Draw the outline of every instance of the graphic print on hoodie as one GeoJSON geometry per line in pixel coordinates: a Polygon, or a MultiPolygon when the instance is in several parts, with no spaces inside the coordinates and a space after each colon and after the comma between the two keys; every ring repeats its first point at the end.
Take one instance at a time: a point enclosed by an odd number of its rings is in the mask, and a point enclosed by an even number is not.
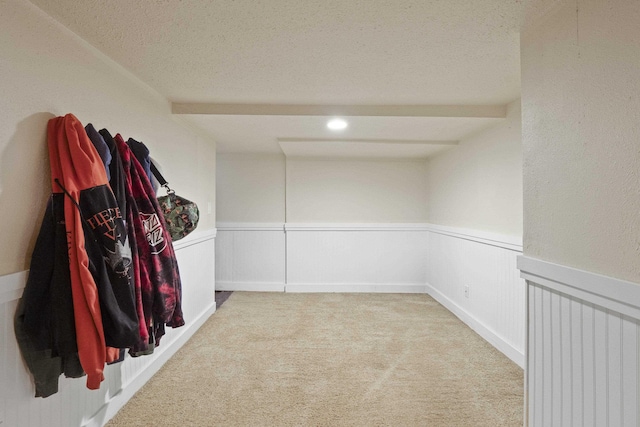
{"type": "Polygon", "coordinates": [[[48,124],[48,143],[51,168],[52,186],[54,193],[64,193],[64,211],[69,257],[69,262],[78,351],[81,364],[87,375],[87,388],[98,389],[103,378],[104,365],[110,358],[108,347],[122,348],[131,346],[139,340],[138,321],[131,282],[130,256],[127,250],[127,234],[119,207],[108,184],[105,169],[99,155],[87,135],[82,125],[74,115],[68,115],[51,119],[48,124]]]}
{"type": "MultiPolygon", "coordinates": [[[[114,138],[121,158],[126,178],[127,192],[127,218],[131,240],[135,240],[135,246],[138,252],[138,266],[139,280],[136,284],[136,292],[140,297],[143,308],[145,325],[156,346],[164,333],[165,324],[175,328],[184,325],[181,303],[181,282],[175,252],[153,189],[144,170],[122,137],[118,134],[114,138]]],[[[134,355],[144,352],[148,347],[148,342],[141,342],[138,346],[134,347],[130,353],[134,355]]]]}

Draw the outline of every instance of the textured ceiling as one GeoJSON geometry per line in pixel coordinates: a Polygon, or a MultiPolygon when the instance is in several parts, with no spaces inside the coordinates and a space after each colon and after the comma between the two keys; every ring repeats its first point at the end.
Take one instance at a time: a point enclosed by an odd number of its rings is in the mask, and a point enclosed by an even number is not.
{"type": "MultiPolygon", "coordinates": [[[[170,100],[176,102],[254,103],[263,104],[441,105],[504,104],[518,98],[520,89],[519,46],[520,0],[222,0],[211,1],[181,0],[31,0],[39,7],[130,71],[170,100]]],[[[205,128],[215,130],[214,134],[230,134],[233,130],[219,128],[225,121],[212,118],[205,128]]],[[[243,116],[243,121],[250,129],[263,122],[258,117],[243,116]]],[[[271,144],[276,142],[273,138],[290,136],[291,132],[269,136],[271,144]]],[[[293,136],[310,138],[314,131],[293,136]]],[[[407,136],[400,132],[393,138],[406,140],[407,136]]],[[[202,116],[196,122],[202,126],[207,116],[202,116]]],[[[223,150],[230,151],[227,142],[221,142],[223,150]]],[[[253,151],[268,151],[255,145],[253,151]]]]}
{"type": "MultiPolygon", "coordinates": [[[[422,141],[428,143],[434,141],[458,141],[465,136],[496,123],[503,119],[487,118],[436,118],[406,117],[348,117],[349,127],[342,132],[333,132],[326,128],[327,117],[309,116],[245,116],[221,115],[217,116],[193,115],[188,118],[194,123],[211,134],[217,142],[219,152],[280,152],[281,141],[315,141],[319,144],[324,141],[339,139],[343,142],[376,141],[394,141],[398,144],[414,144],[422,141]]],[[[324,144],[325,155],[332,156],[337,154],[328,144],[324,144]]],[[[362,151],[362,156],[370,157],[373,153],[362,151]]],[[[314,150],[312,155],[323,155],[314,150]]],[[[297,151],[295,155],[303,155],[297,151]]]]}

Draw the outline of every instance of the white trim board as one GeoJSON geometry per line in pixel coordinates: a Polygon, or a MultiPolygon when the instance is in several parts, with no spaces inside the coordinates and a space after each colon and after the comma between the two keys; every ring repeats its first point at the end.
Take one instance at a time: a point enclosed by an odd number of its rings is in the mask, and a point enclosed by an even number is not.
{"type": "MultiPolygon", "coordinates": [[[[0,276],[0,304],[1,304],[19,299],[22,295],[28,276],[29,270],[24,270],[22,271],[6,275],[0,276]]],[[[173,243],[174,250],[178,251],[184,248],[210,240],[215,239],[217,232],[216,228],[188,236],[181,240],[173,243]]]]}
{"type": "Polygon", "coordinates": [[[28,276],[28,270],[24,270],[16,273],[0,276],[0,305],[21,298],[28,276]]]}
{"type": "Polygon", "coordinates": [[[640,319],[640,284],[614,278],[525,256],[519,256],[517,265],[521,272],[521,277],[542,286],[629,316],[636,319],[640,319]]]}
{"type": "Polygon", "coordinates": [[[260,282],[235,282],[224,281],[220,282],[216,282],[216,291],[239,291],[262,292],[279,292],[302,293],[426,293],[426,286],[420,283],[394,284],[378,284],[374,283],[366,284],[356,284],[350,283],[340,284],[294,283],[292,284],[260,282]]]}
{"type": "Polygon", "coordinates": [[[522,238],[520,237],[500,234],[476,230],[431,224],[425,224],[425,229],[431,232],[461,239],[498,247],[514,251],[521,252],[523,248],[522,243],[522,238]]]}
{"type": "Polygon", "coordinates": [[[218,231],[214,228],[200,232],[195,232],[178,241],[172,242],[174,250],[177,251],[190,246],[210,240],[215,239],[218,231]]]}
{"type": "Polygon", "coordinates": [[[243,282],[221,281],[217,281],[215,285],[215,291],[239,291],[262,292],[285,292],[285,283],[257,282],[243,282]]]}
{"type": "Polygon", "coordinates": [[[376,284],[378,283],[358,284],[349,283],[341,284],[332,283],[330,284],[324,284],[310,283],[308,284],[300,283],[285,284],[285,291],[292,293],[426,293],[426,286],[421,283],[376,284]]]}
{"type": "Polygon", "coordinates": [[[507,235],[477,230],[426,223],[291,223],[281,222],[263,223],[219,222],[217,226],[217,231],[281,231],[290,232],[301,231],[427,231],[476,242],[520,252],[522,252],[522,237],[507,235]]]}
{"type": "Polygon", "coordinates": [[[491,329],[486,326],[465,310],[447,297],[427,283],[426,288],[426,293],[451,312],[488,342],[519,366],[524,369],[525,365],[525,354],[507,342],[491,329]]]}

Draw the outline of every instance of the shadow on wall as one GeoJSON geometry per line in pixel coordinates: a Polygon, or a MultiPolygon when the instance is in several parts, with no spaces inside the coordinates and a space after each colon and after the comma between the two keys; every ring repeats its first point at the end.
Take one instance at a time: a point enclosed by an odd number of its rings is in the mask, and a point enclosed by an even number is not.
{"type": "MultiPolygon", "coordinates": [[[[4,146],[0,156],[0,217],[3,221],[0,225],[7,250],[14,253],[10,257],[23,265],[8,265],[0,267],[0,275],[28,269],[30,257],[33,250],[48,197],[51,193],[50,172],[46,135],[47,123],[54,115],[46,111],[29,116],[18,123],[14,134],[4,146]],[[3,271],[9,269],[13,271],[3,271]]],[[[7,255],[2,253],[3,262],[6,262],[7,255]]]]}

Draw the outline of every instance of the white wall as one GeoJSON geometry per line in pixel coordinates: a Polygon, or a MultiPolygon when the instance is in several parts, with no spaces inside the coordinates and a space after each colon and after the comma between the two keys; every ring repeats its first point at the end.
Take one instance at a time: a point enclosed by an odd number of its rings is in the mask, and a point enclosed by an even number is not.
{"type": "Polygon", "coordinates": [[[286,261],[287,271],[285,290],[291,292],[403,292],[422,293],[426,291],[425,281],[427,265],[425,261],[427,242],[427,234],[422,226],[407,224],[334,224],[326,223],[306,225],[287,224],[286,229],[287,257],[286,261]]]}
{"type": "Polygon", "coordinates": [[[217,209],[217,220],[221,222],[285,222],[285,155],[259,154],[235,154],[219,153],[217,160],[217,178],[216,191],[218,200],[217,209]]]}
{"type": "Polygon", "coordinates": [[[428,292],[519,365],[524,367],[525,287],[515,267],[516,258],[521,252],[522,218],[520,104],[517,100],[509,106],[507,120],[484,131],[428,162],[421,161],[309,158],[286,157],[286,188],[282,188],[277,169],[284,166],[280,159],[267,156],[219,155],[218,167],[219,199],[218,217],[222,219],[222,205],[244,207],[229,209],[220,223],[216,249],[217,286],[229,290],[308,292],[428,292]],[[255,210],[250,201],[269,210],[284,200],[286,194],[286,219],[244,212],[255,210]],[[426,224],[430,213],[440,225],[426,224]],[[464,297],[464,286],[470,286],[470,297],[464,297]],[[234,187],[232,192],[223,188],[225,182],[234,187]]]}
{"type": "Polygon", "coordinates": [[[522,236],[522,220],[523,216],[522,199],[522,155],[520,99],[508,105],[507,117],[505,121],[467,139],[460,141],[459,145],[427,160],[428,208],[429,223],[492,232],[515,236],[522,236]]]}
{"type": "Polygon", "coordinates": [[[328,223],[332,222],[355,223],[402,223],[423,222],[427,220],[426,183],[424,161],[416,161],[295,158],[287,158],[287,222],[300,223],[328,223]]]}
{"type": "Polygon", "coordinates": [[[70,426],[88,422],[95,426],[124,403],[168,357],[180,347],[184,342],[215,309],[213,292],[215,217],[215,144],[170,115],[170,103],[102,54],[25,0],[0,0],[0,76],[0,90],[3,106],[0,122],[0,230],[3,240],[0,250],[0,314],[3,326],[0,330],[0,424],[10,426],[70,426]],[[146,143],[155,159],[160,162],[165,176],[178,193],[197,202],[201,208],[201,220],[197,231],[179,243],[178,260],[183,280],[183,296],[186,326],[170,332],[156,355],[107,368],[107,380],[97,392],[84,389],[84,380],[62,380],[61,393],[46,399],[35,399],[29,377],[17,349],[12,327],[16,301],[20,297],[32,251],[48,197],[51,191],[46,140],[46,128],[49,118],[73,112],[84,125],[91,122],[98,128],[106,127],[111,131],[146,143]]]}
{"type": "Polygon", "coordinates": [[[216,290],[255,291],[284,291],[286,279],[286,238],[284,230],[284,223],[219,223],[216,244],[216,290]]]}
{"type": "Polygon", "coordinates": [[[516,261],[522,250],[519,239],[515,239],[509,236],[476,232],[448,227],[429,225],[428,248],[425,258],[427,269],[427,292],[466,323],[479,334],[520,366],[525,367],[525,283],[519,276],[516,261]]]}
{"type": "Polygon", "coordinates": [[[617,0],[607,1],[581,0],[577,9],[575,1],[561,0],[550,3],[540,0],[530,0],[528,6],[529,13],[521,36],[524,165],[525,255],[640,283],[640,122],[638,118],[640,106],[640,2],[617,0]]]}
{"type": "Polygon", "coordinates": [[[640,3],[636,1],[562,0],[529,0],[521,36],[524,200],[524,257],[520,259],[520,268],[528,283],[528,421],[530,426],[569,425],[638,425],[640,421],[638,394],[640,387],[640,128],[638,117],[640,109],[640,3]]]}
{"type": "Polygon", "coordinates": [[[426,220],[424,161],[402,161],[293,158],[263,154],[218,154],[218,225],[216,282],[219,289],[249,290],[317,290],[319,285],[345,290],[373,290],[382,291],[424,289],[424,262],[425,243],[421,237],[404,228],[384,227],[389,223],[419,222],[426,220]],[[317,224],[313,230],[296,228],[292,221],[317,224]],[[354,222],[353,227],[337,230],[331,225],[337,222],[354,222]],[[372,228],[364,230],[361,224],[372,224],[372,228]],[[331,272],[330,276],[318,274],[319,271],[331,272]],[[285,197],[287,210],[285,221],[285,197]],[[366,263],[367,271],[361,269],[366,263]]]}
{"type": "Polygon", "coordinates": [[[217,159],[217,204],[218,236],[216,240],[216,290],[231,290],[283,291],[285,283],[285,236],[284,232],[285,212],[285,155],[219,153],[217,159]]]}
{"type": "Polygon", "coordinates": [[[428,292],[490,342],[521,366],[525,366],[525,284],[518,276],[515,259],[521,254],[523,210],[521,120],[520,99],[508,104],[507,116],[504,121],[463,140],[456,146],[427,160],[426,170],[428,193],[428,214],[431,231],[426,255],[428,292]],[[465,286],[470,291],[465,295],[465,286]]]}
{"type": "Polygon", "coordinates": [[[425,222],[427,217],[425,165],[423,161],[303,158],[286,158],[282,155],[219,153],[217,161],[217,220],[222,223],[273,223],[292,222],[321,223],[342,222],[362,223],[425,222]]]}
{"type": "Polygon", "coordinates": [[[216,227],[213,206],[215,199],[215,145],[186,128],[171,115],[169,103],[92,47],[25,0],[0,0],[0,26],[2,33],[0,40],[0,91],[4,105],[0,124],[0,230],[4,240],[0,248],[0,275],[26,270],[48,195],[51,191],[46,143],[46,125],[50,118],[72,112],[85,124],[91,122],[99,129],[106,126],[113,134],[118,132],[146,143],[152,154],[162,165],[165,176],[178,193],[196,202],[203,208],[200,229],[204,230],[216,227]],[[208,214],[207,203],[212,203],[212,213],[208,214]]]}

